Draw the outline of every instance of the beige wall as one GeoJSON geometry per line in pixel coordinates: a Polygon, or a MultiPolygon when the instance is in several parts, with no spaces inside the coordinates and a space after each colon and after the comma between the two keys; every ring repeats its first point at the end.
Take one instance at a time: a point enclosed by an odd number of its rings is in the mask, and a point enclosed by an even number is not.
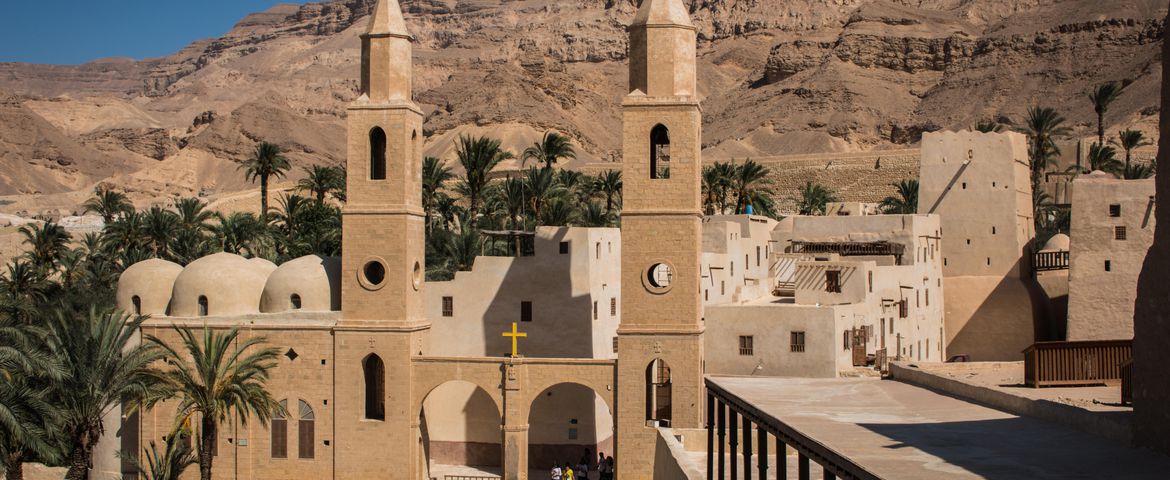
{"type": "Polygon", "coordinates": [[[1072,200],[1067,340],[1130,339],[1133,335],[1133,317],[1138,277],[1147,253],[1152,244],[1155,224],[1153,205],[1155,190],[1154,180],[1119,180],[1110,176],[1084,175],[1075,179],[1072,200]],[[1115,239],[1117,226],[1125,227],[1126,237],[1123,241],[1115,239]],[[1120,205],[1120,217],[1111,217],[1110,205],[1120,205]],[[1109,261],[1109,271],[1105,270],[1105,261],[1109,261]]]}
{"type": "Polygon", "coordinates": [[[527,257],[477,257],[471,271],[457,273],[453,280],[444,282],[428,282],[426,290],[426,315],[432,322],[432,337],[441,340],[432,344],[431,353],[440,356],[503,356],[510,353],[511,341],[500,334],[511,329],[512,322],[518,322],[520,330],[528,333],[528,337],[519,340],[519,353],[529,357],[614,359],[613,342],[621,312],[620,275],[621,237],[618,229],[605,228],[539,227],[535,243],[535,255],[527,257]],[[532,301],[533,321],[520,323],[521,301],[532,301]],[[453,317],[443,317],[443,297],[452,297],[453,317]],[[560,254],[560,242],[569,242],[569,254],[560,254]],[[592,317],[596,301],[597,318],[592,317]]]}
{"type": "Polygon", "coordinates": [[[945,360],[943,313],[942,255],[938,215],[883,215],[831,217],[792,217],[792,231],[774,230],[774,244],[786,248],[793,239],[808,241],[869,241],[886,240],[906,246],[900,264],[892,257],[843,257],[835,254],[801,255],[777,252],[772,255],[769,282],[791,282],[794,293],[791,297],[774,297],[769,294],[737,303],[706,305],[708,374],[832,377],[852,368],[851,348],[845,348],[845,332],[868,326],[872,332],[865,345],[869,355],[884,347],[891,356],[900,355],[924,362],[945,360]],[[841,292],[826,292],[827,270],[841,271],[841,292]],[[806,352],[791,352],[792,331],[805,331],[806,352]],[[753,354],[740,355],[739,336],[753,336],[753,354]],[[901,319],[897,301],[907,300],[908,315],[901,319]]]}
{"type": "Polygon", "coordinates": [[[769,279],[770,264],[769,259],[773,250],[770,234],[778,222],[766,217],[738,215],[705,216],[703,223],[703,240],[701,258],[701,294],[704,305],[715,305],[727,303],[736,303],[768,295],[772,288],[769,279]]]}
{"type": "Polygon", "coordinates": [[[1016,360],[1022,357],[1021,351],[1033,342],[1044,314],[1042,297],[1031,278],[1029,263],[1034,225],[1026,137],[1017,133],[985,133],[963,131],[926,133],[923,137],[919,198],[919,212],[938,214],[941,218],[941,234],[947,239],[942,268],[946,278],[946,326],[947,348],[951,353],[972,355],[972,360],[1016,360]]]}

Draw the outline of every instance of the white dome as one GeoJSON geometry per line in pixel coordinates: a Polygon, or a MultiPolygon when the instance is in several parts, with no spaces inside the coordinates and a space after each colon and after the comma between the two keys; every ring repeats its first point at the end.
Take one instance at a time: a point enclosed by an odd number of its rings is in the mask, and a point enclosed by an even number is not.
{"type": "Polygon", "coordinates": [[[340,310],[340,287],[341,263],[339,258],[310,255],[289,261],[280,266],[268,277],[260,303],[260,312],[271,313],[297,310],[315,312],[322,312],[340,310]]]}
{"type": "Polygon", "coordinates": [[[1062,233],[1058,233],[1052,236],[1040,251],[1043,252],[1052,252],[1069,251],[1070,247],[1070,240],[1069,236],[1062,233]]]}
{"type": "Polygon", "coordinates": [[[134,264],[126,269],[119,278],[116,296],[116,303],[119,309],[130,314],[149,315],[167,315],[172,296],[172,290],[177,277],[183,272],[183,267],[175,263],[159,259],[149,259],[134,264]]]}
{"type": "Polygon", "coordinates": [[[261,295],[268,277],[276,268],[271,262],[246,259],[238,255],[226,253],[217,253],[199,259],[189,264],[175,280],[172,297],[171,316],[190,317],[207,315],[222,316],[258,313],[261,295]]]}

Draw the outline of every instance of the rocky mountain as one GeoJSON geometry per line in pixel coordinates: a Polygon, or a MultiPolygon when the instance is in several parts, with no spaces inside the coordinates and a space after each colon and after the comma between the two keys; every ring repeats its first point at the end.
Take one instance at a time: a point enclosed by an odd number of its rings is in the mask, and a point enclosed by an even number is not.
{"type": "MultiPolygon", "coordinates": [[[[967,128],[983,118],[1018,126],[1028,105],[1057,106],[1079,134],[1089,134],[1095,117],[1085,95],[1093,86],[1111,80],[1127,86],[1107,117],[1110,130],[1133,126],[1153,132],[1159,107],[1160,53],[1166,10],[1165,0],[693,0],[690,5],[700,36],[699,84],[704,104],[705,160],[907,148],[926,130],[967,128]]],[[[171,56],[146,60],[108,59],[77,66],[0,64],[0,171],[0,209],[73,208],[99,181],[117,185],[144,202],[175,194],[227,195],[250,188],[235,167],[261,138],[282,145],[296,165],[343,162],[344,106],[357,96],[359,36],[374,0],[337,0],[300,6],[283,5],[246,17],[222,37],[196,42],[171,56]]],[[[570,167],[619,159],[619,104],[626,87],[626,25],[636,10],[635,0],[401,0],[416,41],[416,97],[426,113],[427,154],[450,158],[453,138],[466,133],[495,135],[516,151],[532,143],[548,128],[572,135],[582,154],[570,167]]]]}

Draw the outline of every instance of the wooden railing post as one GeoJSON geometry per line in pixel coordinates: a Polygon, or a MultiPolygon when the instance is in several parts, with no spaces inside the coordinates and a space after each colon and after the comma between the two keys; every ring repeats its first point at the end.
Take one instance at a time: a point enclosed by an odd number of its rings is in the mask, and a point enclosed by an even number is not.
{"type": "MultiPolygon", "coordinates": [[[[744,472],[743,476],[744,480],[752,480],[752,447],[751,424],[747,416],[743,416],[743,440],[744,472]]],[[[765,480],[767,479],[761,478],[761,480],[765,480]]]]}
{"type": "Polygon", "coordinates": [[[729,408],[728,418],[729,422],[730,438],[729,446],[730,454],[730,480],[738,480],[738,428],[737,413],[734,408],[729,408]]]}
{"type": "Polygon", "coordinates": [[[718,406],[717,418],[718,422],[718,456],[717,460],[718,480],[725,480],[725,425],[726,407],[722,402],[718,406]]]}
{"type": "Polygon", "coordinates": [[[707,413],[706,417],[707,437],[707,480],[714,480],[714,439],[715,405],[716,401],[714,396],[708,389],[707,398],[707,413]]]}
{"type": "MultiPolygon", "coordinates": [[[[761,426],[758,427],[758,444],[759,448],[758,471],[758,477],[762,480],[767,480],[768,458],[768,444],[767,431],[761,426]]],[[[783,480],[783,475],[778,473],[778,479],[783,480]]]]}

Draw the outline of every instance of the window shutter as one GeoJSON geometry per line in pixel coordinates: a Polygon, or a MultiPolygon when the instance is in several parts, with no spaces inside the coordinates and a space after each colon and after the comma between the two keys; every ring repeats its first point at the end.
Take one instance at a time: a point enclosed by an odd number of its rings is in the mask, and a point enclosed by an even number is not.
{"type": "Polygon", "coordinates": [[[275,418],[270,421],[271,428],[272,440],[271,444],[272,458],[287,458],[287,420],[283,418],[275,418]]]}
{"type": "Polygon", "coordinates": [[[299,440],[298,442],[299,458],[306,459],[310,459],[314,458],[314,426],[315,422],[312,420],[299,420],[298,431],[299,440]]]}

